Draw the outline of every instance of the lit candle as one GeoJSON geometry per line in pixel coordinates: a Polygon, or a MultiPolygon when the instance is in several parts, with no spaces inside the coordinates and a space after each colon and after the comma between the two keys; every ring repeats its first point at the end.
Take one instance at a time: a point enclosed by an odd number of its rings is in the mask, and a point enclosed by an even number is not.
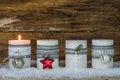
{"type": "Polygon", "coordinates": [[[30,40],[21,40],[21,35],[18,35],[18,40],[9,40],[9,45],[30,45],[30,40]]]}
{"type": "Polygon", "coordinates": [[[30,40],[21,40],[21,35],[18,35],[18,40],[9,40],[9,45],[8,49],[9,57],[9,68],[12,69],[17,69],[26,68],[31,66],[31,61],[30,57],[31,55],[31,51],[30,40]]]}

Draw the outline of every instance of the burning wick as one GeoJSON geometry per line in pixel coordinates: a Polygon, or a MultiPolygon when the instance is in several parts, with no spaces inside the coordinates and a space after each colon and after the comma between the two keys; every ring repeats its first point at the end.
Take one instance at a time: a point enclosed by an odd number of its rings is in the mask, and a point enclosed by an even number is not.
{"type": "Polygon", "coordinates": [[[21,40],[21,35],[18,35],[18,40],[21,40]]]}

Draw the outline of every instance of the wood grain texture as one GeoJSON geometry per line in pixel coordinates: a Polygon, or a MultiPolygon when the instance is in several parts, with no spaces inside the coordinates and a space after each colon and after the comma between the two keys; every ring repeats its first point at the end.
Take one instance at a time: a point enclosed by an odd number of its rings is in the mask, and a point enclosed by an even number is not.
{"type": "Polygon", "coordinates": [[[65,53],[64,55],[65,40],[68,39],[84,39],[88,40],[88,60],[91,60],[91,40],[94,39],[113,39],[115,42],[115,61],[119,61],[120,59],[120,54],[119,56],[120,50],[120,0],[45,0],[11,0],[13,1],[7,0],[1,0],[0,3],[0,58],[1,56],[0,61],[1,61],[6,57],[8,56],[7,51],[8,51],[7,46],[8,48],[8,40],[12,39],[16,39],[17,35],[20,34],[22,35],[24,39],[30,39],[32,42],[32,59],[37,59],[35,58],[36,50],[36,40],[39,39],[58,39],[60,43],[59,42],[60,48],[60,59],[64,59],[65,53]]]}
{"type": "Polygon", "coordinates": [[[25,0],[27,1],[19,0],[13,0],[10,4],[9,2],[11,1],[7,0],[4,0],[6,1],[1,1],[0,10],[0,17],[3,18],[9,18],[16,19],[20,20],[18,21],[3,25],[0,30],[1,31],[34,31],[47,32],[51,31],[63,32],[95,32],[100,31],[105,32],[103,31],[114,32],[119,32],[120,30],[120,3],[119,5],[120,1],[118,0],[110,0],[108,1],[104,0],[98,1],[100,0],[56,0],[49,1],[39,0],[25,0]]]}
{"type": "Polygon", "coordinates": [[[55,39],[59,40],[60,56],[60,60],[63,60],[65,57],[64,58],[65,54],[65,40],[74,39],[84,39],[88,40],[88,60],[91,60],[91,45],[92,47],[91,43],[92,39],[113,39],[115,42],[115,61],[119,61],[120,59],[119,50],[120,52],[120,45],[119,47],[120,41],[116,40],[119,39],[120,35],[116,33],[110,32],[105,33],[107,34],[102,35],[102,32],[93,33],[87,32],[70,33],[59,33],[55,32],[57,33],[53,32],[54,33],[50,32],[48,35],[48,33],[32,32],[33,33],[29,32],[7,32],[5,33],[1,32],[0,35],[1,40],[0,41],[0,52],[1,56],[0,54],[1,60],[2,60],[6,57],[8,56],[8,40],[12,40],[10,39],[14,40],[17,39],[18,34],[21,34],[22,35],[22,39],[27,39],[31,40],[32,52],[32,59],[36,59],[36,40],[43,39],[55,39]]]}

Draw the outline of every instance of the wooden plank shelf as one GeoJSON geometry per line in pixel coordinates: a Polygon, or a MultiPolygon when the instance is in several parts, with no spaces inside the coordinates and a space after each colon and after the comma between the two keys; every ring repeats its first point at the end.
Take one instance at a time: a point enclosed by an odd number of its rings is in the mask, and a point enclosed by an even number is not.
{"type": "Polygon", "coordinates": [[[115,61],[119,61],[120,59],[119,52],[120,54],[120,0],[92,0],[46,0],[48,1],[40,0],[13,0],[11,1],[7,0],[3,0],[5,1],[0,1],[0,58],[1,56],[0,61],[4,59],[4,58],[8,56],[8,40],[13,39],[17,39],[17,35],[20,34],[23,36],[23,39],[30,39],[32,42],[31,47],[32,45],[32,59],[37,59],[35,58],[36,50],[36,40],[41,39],[57,39],[59,40],[60,50],[60,59],[64,59],[65,54],[64,50],[65,46],[65,40],[70,39],[86,39],[88,42],[88,60],[91,60],[91,40],[94,39],[113,39],[115,42],[115,61]]]}

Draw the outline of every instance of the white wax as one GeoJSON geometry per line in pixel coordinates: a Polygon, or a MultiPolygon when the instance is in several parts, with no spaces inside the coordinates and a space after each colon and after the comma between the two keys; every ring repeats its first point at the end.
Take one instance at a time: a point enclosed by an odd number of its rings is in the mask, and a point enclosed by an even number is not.
{"type": "MultiPolygon", "coordinates": [[[[27,68],[31,66],[31,59],[29,58],[23,58],[23,59],[25,63],[23,67],[23,68],[27,68]]],[[[14,60],[14,58],[10,58],[9,61],[9,69],[17,69],[12,65],[12,61],[14,60]]]]}
{"type": "Polygon", "coordinates": [[[66,40],[66,48],[70,49],[74,49],[81,44],[83,47],[83,48],[87,48],[87,40],[66,40]]]}
{"type": "Polygon", "coordinates": [[[71,68],[77,67],[77,68],[87,68],[87,54],[84,55],[71,55],[71,54],[66,54],[65,65],[66,65],[66,67],[71,67],[71,68]],[[75,56],[77,56],[75,57],[75,56]],[[78,57],[76,58],[76,57],[78,57]],[[77,59],[78,58],[78,60],[77,59]]]}
{"type": "Polygon", "coordinates": [[[107,39],[109,40],[105,39],[93,39],[92,41],[92,45],[99,46],[107,46],[115,44],[113,42],[113,40],[111,40],[107,39]]]}
{"type": "Polygon", "coordinates": [[[51,46],[58,45],[58,40],[37,40],[37,45],[42,45],[51,46]]]}
{"type": "Polygon", "coordinates": [[[29,45],[30,44],[30,40],[9,40],[9,45],[29,45]]]}
{"type": "MultiPolygon", "coordinates": [[[[43,64],[39,61],[42,60],[43,60],[43,58],[37,58],[37,68],[39,69],[43,69],[43,64]]],[[[54,68],[59,66],[59,62],[58,58],[54,59],[54,62],[52,64],[53,69],[54,68]]]]}
{"type": "Polygon", "coordinates": [[[27,55],[31,55],[31,46],[26,46],[28,47],[8,47],[9,55],[9,56],[13,56],[22,55],[20,56],[24,55],[22,56],[27,55]],[[18,51],[20,52],[16,54],[17,51],[18,51]]]}
{"type": "MultiPolygon", "coordinates": [[[[24,46],[24,45],[30,45],[30,40],[9,40],[9,45],[13,45],[8,47],[8,50],[9,52],[8,53],[9,53],[9,57],[16,56],[18,57],[18,56],[26,56],[26,55],[31,55],[31,46],[24,46]],[[18,45],[18,46],[17,45],[18,45]],[[20,45],[20,46],[19,45],[20,45]],[[17,47],[16,46],[17,46],[17,47]]],[[[27,68],[27,67],[30,67],[31,64],[31,61],[30,60],[31,58],[30,57],[29,58],[24,58],[25,64],[24,64],[23,68],[27,68]]],[[[15,59],[15,58],[11,58],[9,59],[9,67],[10,69],[15,69],[14,66],[12,64],[13,59],[15,59]]]]}
{"type": "Polygon", "coordinates": [[[113,57],[110,63],[106,64],[103,63],[99,60],[101,59],[96,59],[92,58],[92,68],[100,69],[104,69],[113,68],[113,57]]]}
{"type": "MultiPolygon", "coordinates": [[[[58,40],[37,40],[37,47],[38,45],[41,46],[54,46],[58,45],[58,40]]],[[[52,53],[59,52],[59,50],[57,49],[52,50],[48,50],[45,48],[44,50],[38,49],[40,50],[36,50],[38,51],[37,54],[39,55],[41,52],[43,56],[46,52],[48,53],[50,52],[50,53],[54,52],[52,53]],[[40,52],[39,53],[39,51],[40,51],[40,52]],[[43,53],[44,53],[44,54],[43,55],[43,53]]],[[[42,58],[37,58],[37,66],[40,70],[41,69],[43,68],[43,64],[39,61],[42,60],[44,59],[42,58]]],[[[57,57],[55,60],[54,58],[54,62],[52,64],[53,68],[56,67],[58,67],[59,63],[59,61],[57,57]]],[[[52,55],[52,54],[51,53],[51,55],[52,55]]]]}

